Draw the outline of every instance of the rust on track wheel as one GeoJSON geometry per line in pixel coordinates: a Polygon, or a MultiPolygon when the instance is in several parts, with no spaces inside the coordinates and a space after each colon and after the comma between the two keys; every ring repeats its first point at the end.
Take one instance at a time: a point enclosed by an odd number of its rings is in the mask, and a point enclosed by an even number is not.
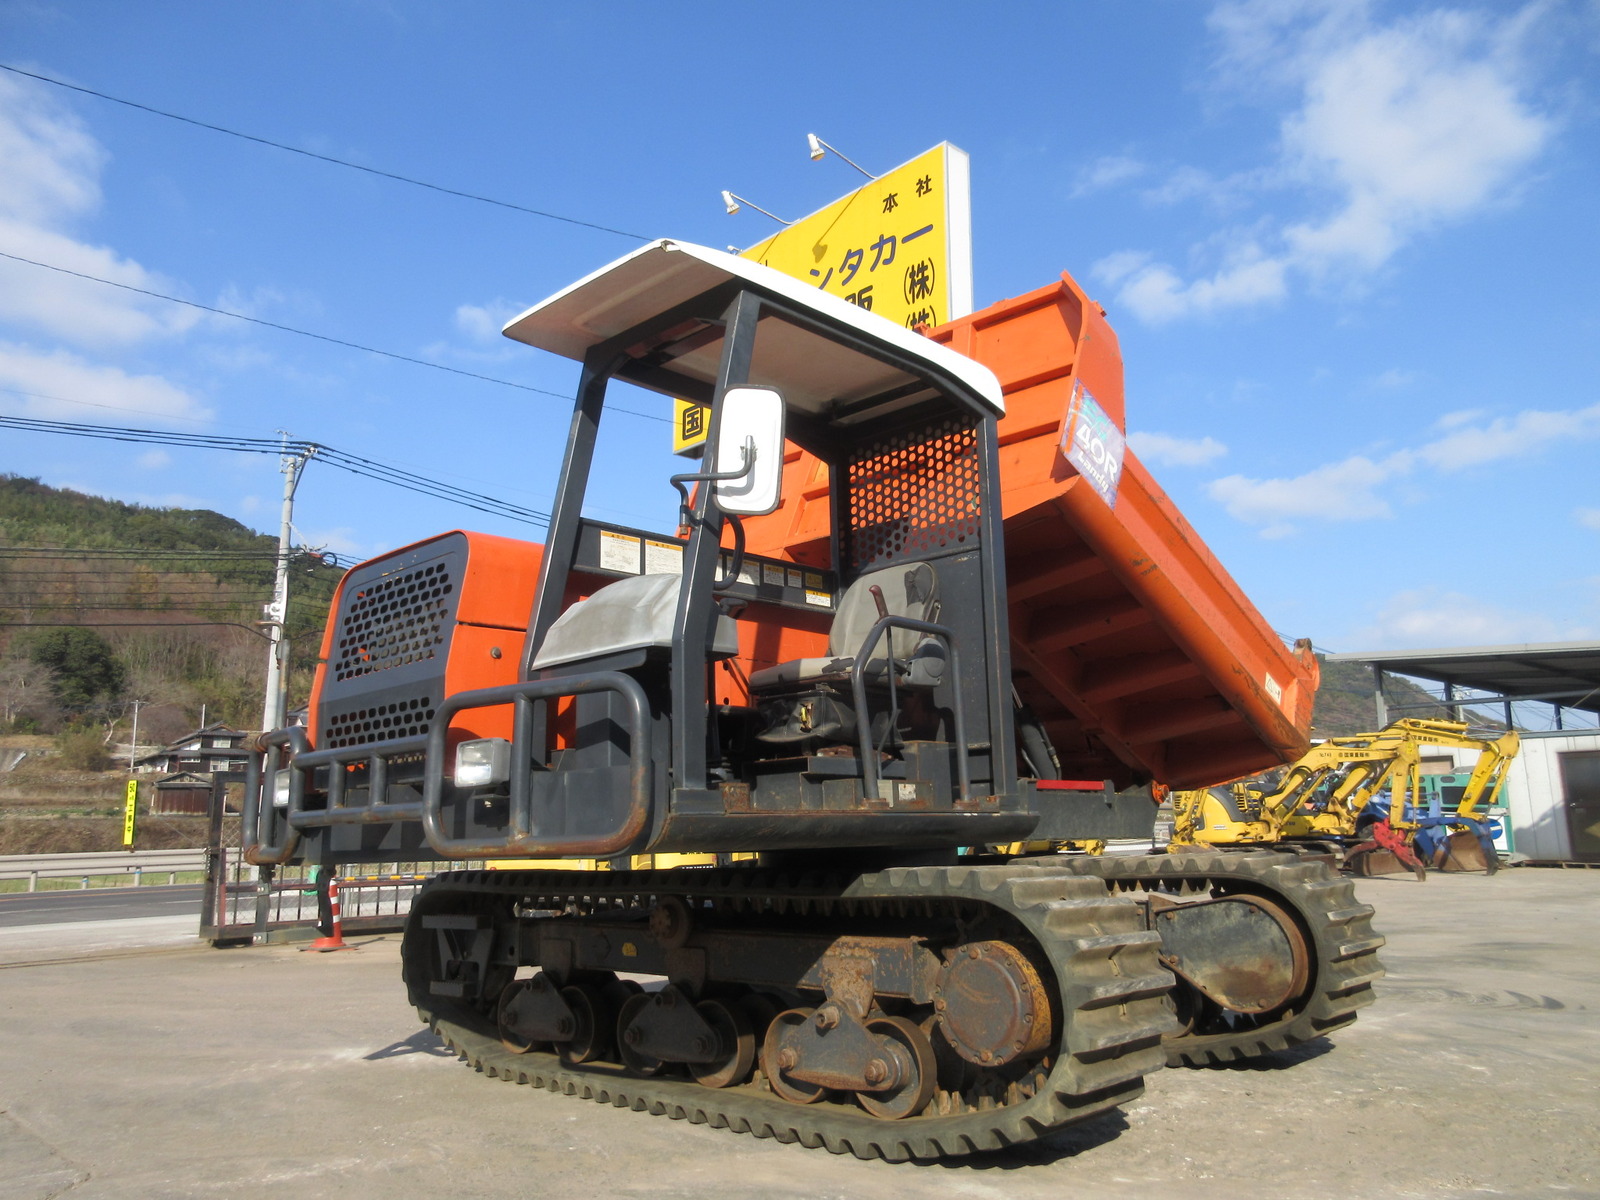
{"type": "Polygon", "coordinates": [[[804,1007],[786,1010],[773,1019],[765,1037],[760,1055],[761,1067],[774,1093],[784,1099],[796,1104],[810,1104],[822,1099],[828,1090],[824,1086],[792,1078],[787,1074],[788,1068],[781,1064],[782,1051],[779,1046],[785,1029],[804,1025],[813,1018],[814,1008],[804,1007]]]}
{"type": "Polygon", "coordinates": [[[741,1007],[713,999],[699,1002],[695,1009],[714,1031],[720,1057],[713,1063],[690,1063],[690,1072],[698,1082],[707,1087],[722,1088],[741,1083],[749,1076],[756,1060],[756,1037],[751,1023],[741,1007]]]}
{"type": "Polygon", "coordinates": [[[628,998],[621,1006],[617,1021],[616,1036],[617,1052],[623,1066],[635,1077],[646,1078],[659,1074],[666,1064],[662,1060],[638,1051],[631,1046],[627,1037],[627,1029],[637,1014],[652,1004],[652,996],[641,991],[628,998]]]}
{"type": "Polygon", "coordinates": [[[603,1056],[606,1046],[603,1016],[604,1008],[602,998],[597,990],[586,985],[576,984],[561,989],[560,994],[573,1013],[574,1025],[572,1036],[559,1044],[560,1057],[566,1064],[575,1065],[592,1061],[603,1056]]]}
{"type": "Polygon", "coordinates": [[[862,1108],[874,1116],[888,1120],[896,1120],[916,1115],[924,1109],[933,1095],[937,1081],[937,1063],[931,1041],[915,1023],[903,1017],[879,1017],[866,1021],[866,1029],[883,1039],[900,1070],[901,1084],[887,1092],[857,1092],[855,1098],[862,1108]]]}
{"type": "Polygon", "coordinates": [[[516,1013],[518,1000],[528,988],[529,980],[514,980],[502,990],[497,1007],[496,1022],[499,1039],[506,1049],[517,1054],[527,1054],[542,1044],[517,1032],[516,1013]]]}

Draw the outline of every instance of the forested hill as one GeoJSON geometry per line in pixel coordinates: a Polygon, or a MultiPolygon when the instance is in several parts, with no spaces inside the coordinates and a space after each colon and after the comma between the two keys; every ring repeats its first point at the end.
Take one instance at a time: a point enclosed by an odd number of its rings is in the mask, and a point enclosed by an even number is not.
{"type": "Polygon", "coordinates": [[[144,507],[44,485],[38,479],[0,475],[0,545],[157,550],[214,550],[276,553],[276,539],[211,510],[144,507]]]}
{"type": "MultiPolygon", "coordinates": [[[[1374,731],[1378,728],[1372,671],[1367,665],[1358,663],[1330,663],[1318,657],[1321,662],[1321,681],[1313,717],[1312,738],[1343,736],[1374,731]]],[[[1404,677],[1389,676],[1385,683],[1386,700],[1391,707],[1388,718],[1450,719],[1447,710],[1434,700],[1433,696],[1404,677]],[[1415,702],[1421,707],[1408,707],[1415,702]]],[[[1485,724],[1497,724],[1492,711],[1486,711],[1481,718],[1485,724]]]]}
{"type": "MultiPolygon", "coordinates": [[[[96,497],[17,476],[0,476],[0,713],[11,728],[50,731],[64,726],[93,724],[111,731],[136,699],[144,709],[140,741],[163,741],[195,727],[201,715],[249,729],[259,722],[267,646],[258,624],[272,593],[277,541],[213,510],[149,507],[96,497]],[[61,665],[69,659],[113,660],[90,687],[61,665]]],[[[314,553],[296,552],[290,577],[291,705],[304,702],[329,602],[342,570],[314,553]]]]}

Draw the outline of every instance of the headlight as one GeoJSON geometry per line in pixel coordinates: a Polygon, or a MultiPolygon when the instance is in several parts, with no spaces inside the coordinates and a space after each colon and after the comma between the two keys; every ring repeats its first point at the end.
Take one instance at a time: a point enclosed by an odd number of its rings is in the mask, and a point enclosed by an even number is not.
{"type": "Polygon", "coordinates": [[[272,789],[272,803],[275,808],[287,808],[289,802],[291,773],[289,769],[274,771],[272,789]]]}
{"type": "Polygon", "coordinates": [[[454,782],[459,787],[480,787],[506,783],[509,778],[510,756],[510,743],[501,737],[463,741],[456,747],[454,782]]]}

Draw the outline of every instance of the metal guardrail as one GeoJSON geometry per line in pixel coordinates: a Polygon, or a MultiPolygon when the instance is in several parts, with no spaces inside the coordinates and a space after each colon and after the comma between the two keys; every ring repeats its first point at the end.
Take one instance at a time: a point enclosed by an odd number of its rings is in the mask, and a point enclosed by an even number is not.
{"type": "MultiPolygon", "coordinates": [[[[291,939],[314,932],[318,918],[317,886],[310,878],[310,868],[304,865],[260,869],[248,863],[237,849],[218,852],[201,914],[201,936],[216,945],[291,939]]],[[[392,931],[402,928],[416,892],[434,873],[472,864],[412,861],[355,865],[339,868],[339,883],[345,933],[392,931]]]]}
{"type": "Polygon", "coordinates": [[[131,876],[134,887],[141,885],[145,873],[175,875],[180,872],[203,872],[206,868],[206,851],[202,849],[93,852],[88,853],[0,856],[0,879],[28,879],[30,891],[35,891],[40,878],[80,878],[86,888],[90,878],[109,876],[131,876]]]}

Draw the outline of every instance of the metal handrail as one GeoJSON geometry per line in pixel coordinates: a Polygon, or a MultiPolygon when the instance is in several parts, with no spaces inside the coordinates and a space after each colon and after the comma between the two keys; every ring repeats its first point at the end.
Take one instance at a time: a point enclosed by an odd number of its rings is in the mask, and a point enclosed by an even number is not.
{"type": "Polygon", "coordinates": [[[290,765],[307,776],[319,767],[329,766],[327,806],[319,810],[302,810],[291,815],[288,822],[296,829],[421,819],[421,800],[394,804],[386,801],[390,760],[401,755],[426,753],[428,743],[427,736],[418,736],[362,746],[325,749],[298,754],[290,765]],[[368,769],[366,785],[369,802],[363,805],[345,805],[346,781],[344,768],[364,762],[368,769]]]}
{"type": "MultiPolygon", "coordinates": [[[[888,630],[899,628],[939,638],[948,647],[950,677],[954,693],[953,716],[960,800],[966,801],[971,797],[971,784],[963,706],[959,686],[960,675],[957,642],[954,632],[945,626],[891,614],[881,617],[871,628],[854,660],[850,672],[852,694],[856,709],[857,730],[864,787],[868,799],[877,799],[882,788],[876,749],[872,742],[867,704],[865,678],[872,650],[888,630]]],[[[891,652],[886,663],[889,686],[891,721],[898,710],[895,666],[891,643],[891,652]]]]}
{"type": "Polygon", "coordinates": [[[446,699],[438,708],[428,738],[426,771],[421,815],[426,843],[446,859],[522,856],[607,858],[628,850],[645,828],[651,811],[651,709],[642,687],[633,678],[618,672],[595,672],[542,680],[533,680],[465,692],[446,699]],[[630,805],[628,817],[619,831],[602,837],[536,837],[532,828],[532,755],[536,705],[541,702],[599,692],[615,692],[623,697],[628,712],[630,805]],[[510,834],[502,839],[450,838],[443,829],[442,812],[449,719],[462,710],[514,704],[511,777],[510,834]]]}
{"type": "Polygon", "coordinates": [[[244,805],[241,821],[244,859],[254,865],[280,865],[290,860],[301,839],[301,832],[294,827],[293,815],[302,809],[304,798],[304,777],[302,772],[291,769],[288,803],[285,814],[284,838],[282,844],[273,844],[272,839],[276,816],[274,803],[262,804],[263,780],[263,765],[270,755],[276,761],[285,747],[291,750],[291,768],[303,753],[309,752],[309,737],[304,727],[293,726],[260,734],[255,740],[256,753],[247,760],[244,805]]]}

